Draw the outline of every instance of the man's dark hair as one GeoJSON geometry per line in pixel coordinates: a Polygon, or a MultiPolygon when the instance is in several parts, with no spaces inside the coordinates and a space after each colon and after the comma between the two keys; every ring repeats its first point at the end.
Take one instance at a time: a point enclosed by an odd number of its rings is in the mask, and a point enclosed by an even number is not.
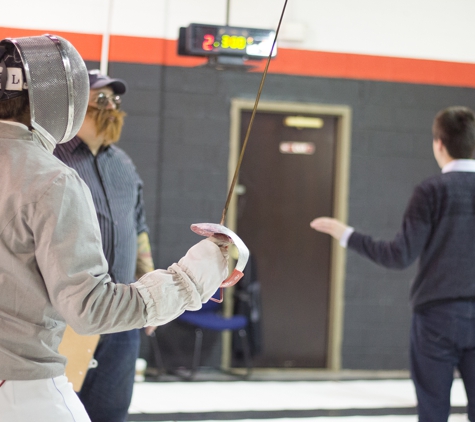
{"type": "Polygon", "coordinates": [[[468,159],[473,158],[473,154],[475,149],[475,115],[473,111],[467,107],[455,106],[441,111],[436,115],[433,126],[433,135],[434,139],[440,139],[446,148],[450,156],[455,159],[468,159]]]}
{"type": "Polygon", "coordinates": [[[22,95],[6,100],[0,101],[0,119],[7,120],[13,120],[24,124],[30,127],[31,123],[31,120],[29,104],[29,97],[26,91],[22,95]]]}

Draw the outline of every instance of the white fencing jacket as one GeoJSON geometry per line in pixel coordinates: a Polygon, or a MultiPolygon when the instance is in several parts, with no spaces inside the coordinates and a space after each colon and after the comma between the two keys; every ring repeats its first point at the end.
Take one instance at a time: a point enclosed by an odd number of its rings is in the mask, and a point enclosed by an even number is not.
{"type": "Polygon", "coordinates": [[[0,121],[0,380],[29,380],[63,376],[66,358],[57,353],[67,323],[79,334],[91,334],[117,332],[145,326],[163,324],[177,317],[186,310],[196,310],[214,293],[227,274],[227,263],[219,247],[211,241],[204,240],[191,248],[183,259],[166,270],[156,270],[130,285],[114,284],[107,274],[107,263],[103,254],[99,227],[91,195],[88,188],[75,171],[64,164],[32,138],[32,133],[23,125],[0,121]]]}

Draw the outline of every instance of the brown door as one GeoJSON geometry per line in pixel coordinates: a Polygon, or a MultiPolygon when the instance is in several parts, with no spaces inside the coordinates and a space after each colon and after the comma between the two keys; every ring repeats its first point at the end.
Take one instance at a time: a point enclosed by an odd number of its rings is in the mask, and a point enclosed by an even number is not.
{"type": "MultiPolygon", "coordinates": [[[[297,128],[284,125],[284,119],[289,115],[278,113],[257,112],[240,172],[239,183],[243,188],[238,203],[237,232],[249,248],[255,260],[259,279],[262,285],[262,331],[263,351],[254,361],[255,367],[293,367],[326,368],[327,352],[331,240],[329,236],[319,235],[309,227],[310,221],[317,216],[332,215],[336,118],[331,116],[313,116],[323,120],[322,128],[297,128]]],[[[241,117],[241,144],[242,144],[252,112],[243,111],[241,117]]]]}

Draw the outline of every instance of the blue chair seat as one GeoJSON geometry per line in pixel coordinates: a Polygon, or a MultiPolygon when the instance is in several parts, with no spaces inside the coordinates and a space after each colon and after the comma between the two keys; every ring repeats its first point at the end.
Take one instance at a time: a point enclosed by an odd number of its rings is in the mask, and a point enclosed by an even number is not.
{"type": "MultiPolygon", "coordinates": [[[[195,328],[195,342],[191,368],[190,370],[183,373],[183,371],[177,372],[177,375],[187,380],[192,380],[200,364],[203,334],[203,330],[224,331],[226,330],[237,331],[243,347],[247,371],[244,377],[248,378],[251,373],[252,367],[250,349],[246,331],[249,321],[247,317],[243,315],[234,315],[230,317],[223,317],[220,312],[221,304],[211,301],[203,304],[203,307],[197,311],[186,311],[176,319],[179,321],[190,325],[195,328]]],[[[153,345],[155,355],[157,363],[157,367],[163,367],[158,343],[155,341],[153,345]]],[[[214,295],[218,297],[219,291],[214,295]]]]}
{"type": "Polygon", "coordinates": [[[187,311],[178,318],[179,320],[201,328],[217,331],[230,330],[237,330],[247,327],[248,321],[246,317],[242,315],[237,315],[227,318],[220,315],[214,312],[199,312],[187,311]]]}

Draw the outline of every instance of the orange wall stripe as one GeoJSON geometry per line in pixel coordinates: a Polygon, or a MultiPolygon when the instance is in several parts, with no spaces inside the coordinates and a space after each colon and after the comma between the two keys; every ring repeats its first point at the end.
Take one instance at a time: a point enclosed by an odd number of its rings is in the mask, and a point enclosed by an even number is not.
{"type": "Polygon", "coordinates": [[[178,56],[177,51],[177,40],[170,40],[154,38],[148,38],[125,36],[111,36],[109,56],[111,61],[131,63],[152,64],[175,66],[192,67],[206,63],[206,59],[202,58],[178,56]]]}
{"type": "MultiPolygon", "coordinates": [[[[319,77],[343,78],[451,86],[470,87],[475,88],[475,64],[418,59],[314,51],[279,48],[277,58],[273,59],[269,68],[269,73],[319,77]]],[[[118,62],[190,67],[206,64],[206,59],[197,57],[177,56],[177,41],[167,39],[111,35],[109,61],[118,62]]],[[[0,38],[39,35],[46,33],[53,33],[67,39],[74,45],[85,60],[100,61],[102,36],[97,34],[89,34],[42,30],[34,30],[0,27],[0,38]]],[[[249,62],[256,66],[253,72],[262,72],[266,60],[249,62]]]]}
{"type": "Polygon", "coordinates": [[[42,35],[47,33],[60,36],[66,39],[74,45],[83,58],[84,60],[99,61],[101,56],[102,35],[67,32],[44,30],[34,30],[11,28],[0,27],[0,39],[11,37],[20,37],[42,35]]]}
{"type": "Polygon", "coordinates": [[[309,76],[318,76],[399,82],[456,86],[475,87],[475,64],[430,60],[377,56],[296,50],[280,49],[278,53],[278,58],[270,67],[274,73],[280,73],[297,74],[309,76]]]}

